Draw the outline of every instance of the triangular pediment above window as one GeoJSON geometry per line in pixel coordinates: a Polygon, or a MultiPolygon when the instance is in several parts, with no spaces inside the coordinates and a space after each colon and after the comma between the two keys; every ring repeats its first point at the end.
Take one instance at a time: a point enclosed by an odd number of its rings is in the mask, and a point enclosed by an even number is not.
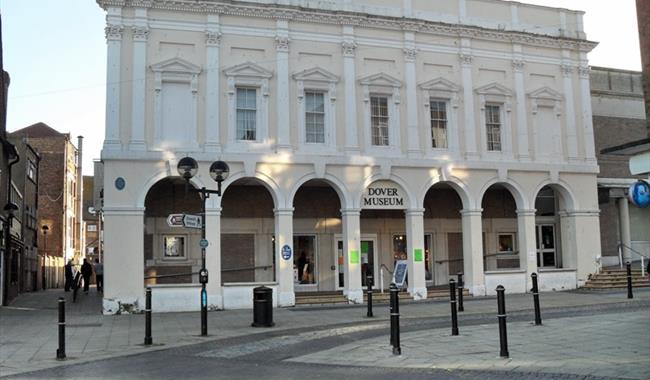
{"type": "Polygon", "coordinates": [[[248,62],[241,64],[225,69],[224,72],[226,76],[241,77],[268,78],[271,78],[273,74],[269,71],[258,65],[251,62],[248,62]]]}
{"type": "Polygon", "coordinates": [[[546,86],[531,92],[528,95],[529,97],[535,99],[539,99],[559,101],[563,100],[563,95],[556,91],[546,86]]]}
{"type": "Polygon", "coordinates": [[[372,75],[360,79],[359,82],[363,85],[373,86],[394,87],[398,88],[402,86],[401,81],[387,74],[383,73],[380,73],[372,75]]]}
{"type": "Polygon", "coordinates": [[[151,65],[152,71],[157,72],[173,73],[184,74],[199,74],[201,71],[201,67],[193,64],[187,61],[180,58],[173,58],[151,65]]]}
{"type": "Polygon", "coordinates": [[[420,84],[419,87],[424,90],[434,91],[449,92],[456,92],[460,91],[460,87],[448,80],[441,77],[434,79],[420,84]]]}
{"type": "Polygon", "coordinates": [[[326,70],[319,67],[315,67],[313,68],[298,72],[293,74],[293,79],[299,81],[327,82],[331,83],[335,83],[339,81],[339,77],[333,74],[326,70]]]}
{"type": "Polygon", "coordinates": [[[512,96],[512,91],[506,87],[500,84],[495,82],[475,89],[476,93],[480,95],[489,95],[504,96],[508,97],[512,96]]]}

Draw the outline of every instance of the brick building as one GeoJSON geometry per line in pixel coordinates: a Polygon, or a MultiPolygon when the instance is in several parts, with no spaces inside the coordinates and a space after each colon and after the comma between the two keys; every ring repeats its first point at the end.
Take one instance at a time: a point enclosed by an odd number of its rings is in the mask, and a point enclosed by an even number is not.
{"type": "Polygon", "coordinates": [[[636,2],[639,33],[640,46],[642,65],[642,70],[645,98],[646,121],[647,133],[650,137],[650,23],[647,22],[650,18],[650,1],[644,0],[637,0],[636,2]]]}
{"type": "Polygon", "coordinates": [[[650,256],[650,208],[642,209],[629,204],[626,193],[629,186],[642,176],[632,176],[628,162],[631,156],[623,151],[613,154],[603,154],[603,149],[606,153],[608,148],[620,146],[633,141],[639,141],[648,137],[646,127],[647,123],[641,72],[592,67],[591,84],[593,120],[597,157],[600,169],[598,180],[599,191],[602,261],[603,266],[619,265],[619,255],[623,256],[623,261],[638,260],[636,252],[650,256]]]}
{"type": "Polygon", "coordinates": [[[85,255],[92,263],[96,258],[100,260],[100,231],[101,227],[99,210],[95,209],[94,190],[94,176],[83,176],[83,213],[85,249],[85,255]]]}
{"type": "Polygon", "coordinates": [[[46,287],[59,287],[63,285],[63,266],[66,260],[72,259],[79,260],[83,257],[82,241],[80,237],[77,220],[78,196],[77,178],[78,174],[78,151],[71,141],[69,134],[59,132],[43,123],[38,123],[13,132],[12,136],[24,138],[41,154],[41,161],[38,192],[39,204],[38,228],[41,232],[38,236],[38,246],[43,248],[45,256],[45,269],[46,287]],[[43,225],[48,227],[47,233],[43,234],[43,225]]]}

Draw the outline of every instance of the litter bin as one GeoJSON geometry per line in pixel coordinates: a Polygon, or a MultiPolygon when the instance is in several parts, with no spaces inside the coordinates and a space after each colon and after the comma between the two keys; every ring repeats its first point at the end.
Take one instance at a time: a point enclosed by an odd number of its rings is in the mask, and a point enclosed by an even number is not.
{"type": "Polygon", "coordinates": [[[273,319],[273,289],[264,286],[253,288],[253,303],[254,320],[252,324],[253,327],[270,327],[274,326],[273,319]]]}

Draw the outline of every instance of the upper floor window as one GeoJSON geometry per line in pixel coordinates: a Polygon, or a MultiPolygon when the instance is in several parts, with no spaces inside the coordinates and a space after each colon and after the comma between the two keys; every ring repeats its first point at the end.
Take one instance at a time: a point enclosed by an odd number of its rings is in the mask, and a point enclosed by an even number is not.
{"type": "Polygon", "coordinates": [[[306,143],[325,143],[325,116],[324,93],[320,92],[305,92],[305,113],[306,143]]]}
{"type": "Polygon", "coordinates": [[[30,160],[27,165],[27,175],[29,179],[35,182],[37,181],[36,176],[36,165],[30,160]]]}
{"type": "Polygon", "coordinates": [[[486,131],[487,151],[501,151],[501,107],[498,105],[486,105],[485,108],[486,131]]]}
{"type": "Polygon", "coordinates": [[[447,148],[447,122],[448,124],[446,102],[443,101],[433,100],[430,103],[431,130],[432,142],[432,148],[447,148]]]}
{"type": "Polygon", "coordinates": [[[379,146],[389,146],[389,125],[388,102],[388,97],[382,96],[371,96],[371,123],[372,145],[379,146]]]}
{"type": "Polygon", "coordinates": [[[251,88],[237,88],[237,107],[236,111],[237,135],[237,140],[256,141],[257,99],[257,89],[251,88]]]}

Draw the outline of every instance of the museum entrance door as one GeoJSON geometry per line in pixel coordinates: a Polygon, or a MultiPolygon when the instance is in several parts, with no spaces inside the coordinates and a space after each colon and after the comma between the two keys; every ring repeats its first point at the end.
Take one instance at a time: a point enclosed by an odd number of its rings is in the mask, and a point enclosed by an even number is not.
{"type": "MultiPolygon", "coordinates": [[[[376,255],[376,237],[362,236],[360,244],[361,280],[363,288],[367,286],[366,279],[366,275],[369,274],[373,275],[374,279],[374,286],[378,285],[378,279],[376,275],[377,271],[377,265],[378,261],[376,255]]],[[[335,288],[339,290],[343,289],[345,285],[344,265],[345,263],[343,247],[343,241],[341,236],[337,234],[336,241],[336,247],[334,260],[336,271],[335,281],[336,283],[335,288]]]]}

